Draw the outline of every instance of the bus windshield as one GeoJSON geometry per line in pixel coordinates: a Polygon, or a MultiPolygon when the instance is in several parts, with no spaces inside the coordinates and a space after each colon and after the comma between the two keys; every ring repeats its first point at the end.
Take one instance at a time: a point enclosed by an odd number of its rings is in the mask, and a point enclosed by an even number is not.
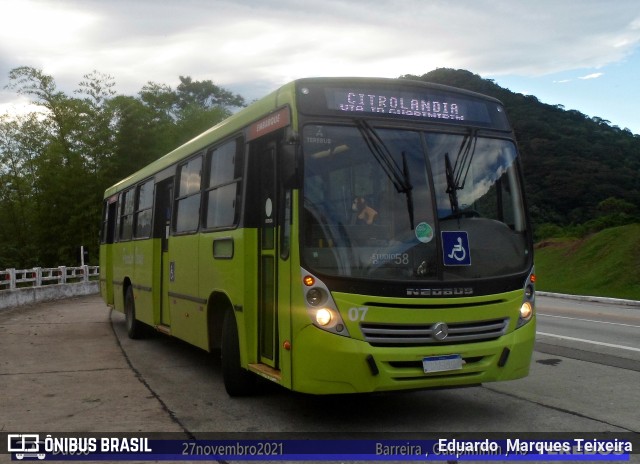
{"type": "Polygon", "coordinates": [[[412,280],[438,280],[449,281],[503,276],[526,271],[530,263],[527,246],[526,225],[514,143],[506,139],[479,136],[474,132],[455,134],[372,127],[362,121],[349,125],[306,125],[303,130],[304,172],[304,207],[302,243],[303,266],[324,275],[401,281],[412,280]]]}

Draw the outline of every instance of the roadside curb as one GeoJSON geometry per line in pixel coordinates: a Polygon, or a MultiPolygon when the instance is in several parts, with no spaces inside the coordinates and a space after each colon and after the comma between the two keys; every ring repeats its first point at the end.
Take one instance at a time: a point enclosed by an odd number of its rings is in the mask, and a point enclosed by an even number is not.
{"type": "Polygon", "coordinates": [[[548,292],[536,291],[536,295],[556,298],[583,301],[596,302],[606,304],[615,304],[619,305],[635,307],[640,308],[640,301],[604,297],[563,294],[548,292]]]}
{"type": "Polygon", "coordinates": [[[12,290],[0,290],[0,311],[13,308],[47,302],[52,302],[58,300],[80,296],[84,296],[98,294],[100,290],[98,281],[91,281],[87,282],[81,282],[61,284],[54,284],[35,287],[29,287],[12,290]]]}

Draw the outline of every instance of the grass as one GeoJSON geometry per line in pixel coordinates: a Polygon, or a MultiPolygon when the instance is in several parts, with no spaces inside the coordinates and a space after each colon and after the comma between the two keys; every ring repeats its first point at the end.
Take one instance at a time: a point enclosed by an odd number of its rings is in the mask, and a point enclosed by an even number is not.
{"type": "Polygon", "coordinates": [[[640,223],[607,229],[582,239],[550,239],[536,245],[535,260],[537,281],[536,288],[541,291],[640,300],[640,223]]]}

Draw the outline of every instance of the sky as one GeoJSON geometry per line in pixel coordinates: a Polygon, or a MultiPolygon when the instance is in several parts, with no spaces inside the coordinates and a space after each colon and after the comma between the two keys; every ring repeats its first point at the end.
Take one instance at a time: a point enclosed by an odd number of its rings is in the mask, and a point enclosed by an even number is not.
{"type": "Polygon", "coordinates": [[[515,92],[533,95],[543,102],[579,111],[640,135],[640,2],[634,0],[217,0],[0,0],[0,113],[14,114],[30,110],[27,99],[6,88],[10,69],[28,65],[54,77],[57,88],[71,95],[85,75],[95,71],[112,76],[119,94],[136,95],[147,82],[178,86],[180,75],[213,82],[252,101],[296,78],[316,76],[362,76],[397,77],[407,74],[421,75],[438,68],[466,69],[515,92]]]}

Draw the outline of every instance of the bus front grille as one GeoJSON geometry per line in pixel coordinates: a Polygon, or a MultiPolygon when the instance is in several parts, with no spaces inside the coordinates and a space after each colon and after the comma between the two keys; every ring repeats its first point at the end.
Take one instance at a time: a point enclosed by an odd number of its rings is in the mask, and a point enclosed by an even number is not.
{"type": "Polygon", "coordinates": [[[469,343],[494,340],[505,334],[509,323],[509,318],[491,320],[455,323],[446,324],[447,334],[445,338],[435,333],[443,331],[441,323],[425,324],[363,323],[360,326],[364,339],[373,346],[415,346],[469,343]]]}

